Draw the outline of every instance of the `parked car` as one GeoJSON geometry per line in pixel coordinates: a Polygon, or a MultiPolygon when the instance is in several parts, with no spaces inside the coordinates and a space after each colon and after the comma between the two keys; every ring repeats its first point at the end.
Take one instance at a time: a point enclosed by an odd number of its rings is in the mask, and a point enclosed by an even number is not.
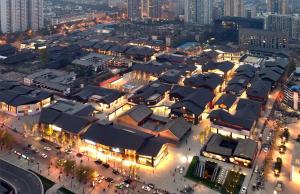
{"type": "Polygon", "coordinates": [[[93,162],[97,165],[101,165],[103,162],[101,160],[97,160],[93,162]]]}
{"type": "Polygon", "coordinates": [[[72,152],[72,150],[70,149],[68,149],[64,151],[68,154],[71,154],[72,152]]]}
{"type": "Polygon", "coordinates": [[[124,181],[124,183],[129,184],[133,183],[131,182],[133,181],[129,178],[126,178],[124,181]]]}
{"type": "Polygon", "coordinates": [[[109,164],[105,163],[103,163],[102,166],[106,168],[109,168],[111,166],[109,164]]]}
{"type": "Polygon", "coordinates": [[[57,166],[61,167],[68,161],[65,159],[58,159],[56,163],[57,165],[57,166]]]}
{"type": "Polygon", "coordinates": [[[150,182],[147,186],[151,188],[152,189],[156,188],[155,187],[155,185],[151,183],[150,182]]]}
{"type": "Polygon", "coordinates": [[[112,172],[116,175],[119,175],[120,173],[120,172],[114,169],[112,172]]]}
{"type": "Polygon", "coordinates": [[[279,152],[280,154],[284,154],[286,151],[286,146],[284,145],[280,145],[279,148],[279,152]]]}
{"type": "Polygon", "coordinates": [[[150,190],[151,192],[151,188],[146,185],[144,185],[143,184],[142,189],[149,192],[150,190]]]}
{"type": "Polygon", "coordinates": [[[281,171],[282,165],[282,159],[279,157],[278,156],[274,165],[274,172],[275,176],[279,176],[281,171]]]}
{"type": "Polygon", "coordinates": [[[46,146],[45,145],[44,150],[49,151],[51,151],[51,148],[46,146]]]}
{"type": "Polygon", "coordinates": [[[84,156],[83,155],[82,153],[77,153],[76,156],[80,158],[84,156]]]}
{"type": "Polygon", "coordinates": [[[41,157],[45,159],[48,157],[47,154],[43,153],[41,153],[41,157]]]}
{"type": "Polygon", "coordinates": [[[242,187],[241,192],[240,190],[240,194],[246,194],[247,190],[247,188],[246,187],[242,187]]]}
{"type": "Polygon", "coordinates": [[[184,167],[180,167],[179,169],[179,173],[182,174],[184,173],[184,167]]]}
{"type": "Polygon", "coordinates": [[[275,186],[275,190],[279,192],[282,192],[283,190],[284,185],[283,184],[281,181],[277,181],[276,185],[275,186]]]}
{"type": "Polygon", "coordinates": [[[107,181],[109,183],[113,183],[114,182],[113,178],[109,177],[108,177],[103,180],[107,181]]]}

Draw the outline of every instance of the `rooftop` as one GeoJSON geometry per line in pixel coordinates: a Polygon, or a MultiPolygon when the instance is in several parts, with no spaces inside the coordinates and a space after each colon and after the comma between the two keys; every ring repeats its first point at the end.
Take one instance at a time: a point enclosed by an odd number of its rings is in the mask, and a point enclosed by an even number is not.
{"type": "Polygon", "coordinates": [[[117,127],[110,125],[103,125],[95,123],[90,127],[87,130],[82,136],[83,139],[88,140],[93,142],[111,147],[122,149],[135,150],[138,154],[156,157],[164,144],[164,142],[160,141],[159,138],[156,138],[151,135],[123,127],[119,126],[117,127]]]}
{"type": "Polygon", "coordinates": [[[0,79],[0,101],[10,105],[13,106],[17,106],[30,104],[34,104],[48,98],[52,96],[52,94],[47,92],[34,89],[34,88],[19,84],[19,83],[8,81],[1,81],[0,79]]]}
{"type": "Polygon", "coordinates": [[[215,124],[219,125],[224,126],[238,130],[243,130],[250,131],[256,122],[260,115],[261,109],[261,103],[256,101],[245,99],[240,99],[237,105],[235,114],[231,114],[228,112],[222,109],[213,110],[210,114],[209,116],[211,121],[215,124]]]}
{"type": "Polygon", "coordinates": [[[106,104],[110,104],[124,95],[123,93],[116,90],[104,88],[102,87],[94,86],[88,85],[90,86],[87,86],[81,91],[74,95],[75,98],[81,101],[87,102],[88,101],[92,98],[94,102],[95,100],[98,102],[106,104]]]}
{"type": "Polygon", "coordinates": [[[255,158],[256,153],[257,149],[257,144],[254,140],[248,139],[239,139],[237,140],[222,136],[223,135],[217,134],[213,134],[209,139],[206,144],[203,151],[205,151],[227,157],[232,157],[230,156],[237,157],[252,160],[252,162],[255,158]]]}

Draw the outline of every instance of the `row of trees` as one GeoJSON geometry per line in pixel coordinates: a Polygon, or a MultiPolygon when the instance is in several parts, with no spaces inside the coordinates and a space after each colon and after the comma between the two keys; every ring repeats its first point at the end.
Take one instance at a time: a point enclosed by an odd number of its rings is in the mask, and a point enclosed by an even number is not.
{"type": "Polygon", "coordinates": [[[96,171],[92,168],[90,166],[84,165],[81,164],[77,166],[75,160],[67,159],[63,164],[62,166],[63,170],[66,175],[67,176],[72,175],[70,176],[75,177],[77,178],[79,182],[83,182],[86,183],[88,182],[96,179],[98,175],[96,171]]]}
{"type": "Polygon", "coordinates": [[[5,130],[1,129],[0,132],[0,137],[1,147],[4,146],[9,147],[7,148],[12,148],[15,143],[15,141],[14,137],[5,130]]]}

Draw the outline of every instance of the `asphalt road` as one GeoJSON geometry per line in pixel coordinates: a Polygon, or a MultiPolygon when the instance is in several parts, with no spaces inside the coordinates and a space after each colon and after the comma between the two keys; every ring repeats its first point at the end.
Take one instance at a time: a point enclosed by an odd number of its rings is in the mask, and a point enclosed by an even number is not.
{"type": "Polygon", "coordinates": [[[0,175],[4,180],[9,182],[10,183],[16,188],[18,193],[21,194],[43,194],[44,190],[42,185],[39,179],[34,175],[22,169],[8,163],[2,160],[0,160],[0,167],[1,165],[0,171],[0,175]]]}

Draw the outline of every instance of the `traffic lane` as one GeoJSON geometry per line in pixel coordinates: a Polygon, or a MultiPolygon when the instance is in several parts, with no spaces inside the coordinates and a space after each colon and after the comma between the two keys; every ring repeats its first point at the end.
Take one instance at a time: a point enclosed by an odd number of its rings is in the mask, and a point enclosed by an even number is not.
{"type": "Polygon", "coordinates": [[[1,177],[9,182],[14,185],[19,193],[24,194],[42,194],[43,192],[43,187],[39,179],[34,175],[22,169],[8,163],[4,161],[0,160],[0,164],[1,168],[0,169],[0,173],[1,177]]]}

